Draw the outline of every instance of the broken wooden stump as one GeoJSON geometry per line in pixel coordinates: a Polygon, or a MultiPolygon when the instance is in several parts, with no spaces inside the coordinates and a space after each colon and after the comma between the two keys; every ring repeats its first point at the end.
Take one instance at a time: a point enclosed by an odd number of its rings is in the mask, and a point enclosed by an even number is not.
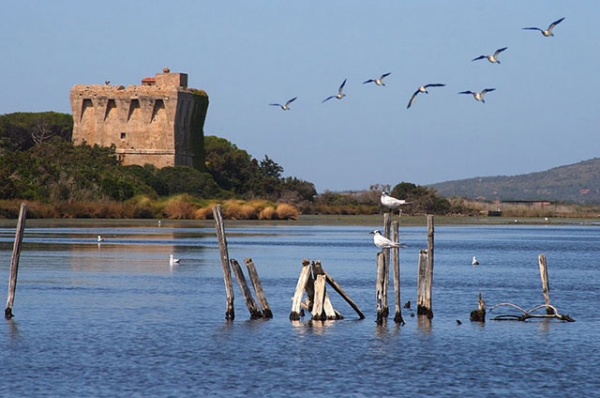
{"type": "Polygon", "coordinates": [[[15,238],[11,260],[9,279],[7,302],[5,310],[5,319],[8,320],[12,319],[14,315],[12,312],[16,291],[19,262],[22,241],[27,211],[27,203],[22,203],[21,205],[15,233],[15,238]]]}
{"type": "Polygon", "coordinates": [[[433,259],[434,253],[434,230],[433,215],[427,215],[428,239],[428,246],[427,250],[420,250],[418,266],[417,307],[417,314],[421,316],[427,316],[427,318],[432,319],[433,317],[432,302],[432,292],[433,270],[434,263],[433,259]]]}
{"type": "Polygon", "coordinates": [[[377,324],[382,324],[386,316],[385,315],[384,299],[383,298],[384,294],[384,290],[383,286],[385,279],[384,275],[385,273],[385,258],[383,252],[377,252],[377,266],[376,289],[376,306],[377,310],[376,321],[377,324]]]}
{"type": "Polygon", "coordinates": [[[230,262],[235,276],[241,291],[246,303],[248,309],[250,313],[251,319],[258,319],[264,317],[253,298],[245,277],[242,270],[240,265],[235,259],[231,259],[230,262]]]}
{"type": "MultiPolygon", "coordinates": [[[[394,277],[394,288],[395,308],[395,312],[394,321],[399,324],[404,325],[405,323],[402,316],[401,309],[400,279],[400,269],[399,248],[393,248],[391,252],[391,260],[393,269],[394,277]]],[[[392,224],[391,234],[391,238],[393,242],[399,242],[399,221],[393,221],[392,224]]]]}
{"type": "Polygon", "coordinates": [[[235,316],[234,305],[234,298],[233,283],[231,277],[231,271],[229,263],[229,257],[222,215],[221,205],[219,204],[213,207],[213,214],[219,246],[220,255],[224,278],[226,293],[226,311],[225,316],[226,320],[234,320],[235,316]]]}
{"type": "MultiPolygon", "coordinates": [[[[549,282],[546,257],[543,253],[538,256],[538,262],[540,270],[540,274],[542,282],[542,291],[546,306],[550,306],[549,290],[550,290],[549,286],[549,282]]],[[[554,313],[550,307],[545,307],[548,314],[554,313]]]]}
{"type": "Polygon", "coordinates": [[[307,284],[308,279],[311,275],[310,261],[307,258],[302,261],[302,267],[295,291],[292,301],[292,309],[289,318],[291,320],[300,320],[302,298],[307,284]]]}
{"type": "Polygon", "coordinates": [[[248,270],[249,275],[255,292],[259,303],[262,308],[262,314],[264,318],[273,318],[273,315],[267,300],[255,266],[251,258],[246,258],[244,261],[248,270]]]}
{"type": "Polygon", "coordinates": [[[471,311],[470,316],[470,320],[473,322],[485,322],[486,311],[485,302],[482,298],[482,293],[480,292],[479,291],[478,308],[479,309],[471,311]]]}

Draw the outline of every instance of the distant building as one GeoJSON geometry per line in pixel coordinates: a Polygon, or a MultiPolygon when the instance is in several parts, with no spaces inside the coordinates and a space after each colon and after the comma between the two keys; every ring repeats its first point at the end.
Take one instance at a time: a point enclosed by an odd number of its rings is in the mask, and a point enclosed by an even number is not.
{"type": "Polygon", "coordinates": [[[205,91],[187,88],[187,73],[171,73],[166,67],[162,73],[142,79],[141,85],[127,87],[111,85],[108,81],[103,85],[76,85],[71,89],[70,98],[74,121],[73,140],[76,144],[86,143],[90,145],[110,146],[114,145],[120,161],[125,165],[136,165],[152,164],[159,168],[184,165],[194,167],[201,170],[205,168],[204,136],[203,127],[209,102],[205,91]]]}

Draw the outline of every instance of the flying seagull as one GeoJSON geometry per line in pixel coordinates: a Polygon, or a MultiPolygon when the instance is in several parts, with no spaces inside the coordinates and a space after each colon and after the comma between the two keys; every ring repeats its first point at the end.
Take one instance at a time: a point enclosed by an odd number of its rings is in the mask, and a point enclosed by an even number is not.
{"type": "Polygon", "coordinates": [[[277,106],[281,107],[282,110],[288,110],[290,109],[289,106],[291,103],[297,99],[297,97],[295,97],[289,100],[283,105],[282,105],[278,103],[274,103],[268,104],[271,106],[277,106]]]}
{"type": "Polygon", "coordinates": [[[345,85],[347,79],[345,79],[340,86],[338,90],[338,94],[336,95],[327,97],[326,99],[321,102],[323,103],[333,98],[340,99],[341,99],[346,96],[343,93],[343,89],[345,85]]]}
{"type": "Polygon", "coordinates": [[[565,19],[565,17],[551,23],[547,29],[548,30],[544,30],[540,28],[536,27],[527,27],[521,29],[523,30],[537,30],[541,32],[543,36],[547,37],[550,36],[555,36],[552,32],[553,28],[565,19]]]}
{"type": "Polygon", "coordinates": [[[391,209],[392,210],[397,208],[401,206],[402,205],[408,204],[410,203],[405,200],[401,200],[388,195],[384,190],[381,194],[380,200],[382,205],[391,209]]]}
{"type": "Polygon", "coordinates": [[[370,233],[374,234],[373,241],[374,239],[374,244],[378,247],[384,249],[394,248],[398,248],[403,247],[403,244],[397,242],[393,242],[389,239],[382,235],[380,231],[379,230],[375,230],[370,233]]]}
{"type": "Polygon", "coordinates": [[[421,93],[425,93],[428,94],[427,88],[432,87],[442,87],[446,85],[444,84],[426,84],[428,85],[421,86],[414,92],[408,104],[407,109],[411,107],[416,98],[417,94],[421,93]]]}
{"type": "Polygon", "coordinates": [[[385,86],[384,82],[383,81],[384,78],[391,74],[391,72],[382,74],[380,78],[376,79],[371,79],[367,80],[362,84],[370,83],[372,82],[379,86],[385,86]]]}
{"type": "Polygon", "coordinates": [[[498,59],[499,54],[507,49],[507,47],[505,47],[494,51],[496,52],[492,55],[482,55],[473,59],[472,61],[483,59],[487,59],[489,62],[494,63],[500,64],[500,62],[498,59]]]}
{"type": "Polygon", "coordinates": [[[487,92],[490,92],[495,90],[495,88],[487,88],[478,93],[478,92],[467,91],[459,92],[459,94],[470,94],[478,101],[485,103],[485,101],[483,97],[487,92]]]}

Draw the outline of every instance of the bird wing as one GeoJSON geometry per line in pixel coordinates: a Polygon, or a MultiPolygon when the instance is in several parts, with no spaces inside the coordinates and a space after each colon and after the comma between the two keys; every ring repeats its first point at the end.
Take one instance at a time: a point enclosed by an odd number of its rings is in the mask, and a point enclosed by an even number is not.
{"type": "Polygon", "coordinates": [[[286,102],[286,106],[288,105],[297,99],[297,97],[295,97],[291,99],[286,102]]]}
{"type": "Polygon", "coordinates": [[[347,80],[346,78],[340,86],[339,89],[339,93],[342,94],[343,89],[346,83],[346,79],[347,80]]]}
{"type": "Polygon", "coordinates": [[[471,91],[462,91],[464,92],[460,92],[457,94],[475,94],[471,91]]]}
{"type": "Polygon", "coordinates": [[[409,109],[415,100],[417,95],[419,92],[419,90],[418,90],[414,92],[407,106],[407,109],[409,109]]]}
{"type": "Polygon", "coordinates": [[[565,17],[564,17],[560,19],[556,21],[555,21],[549,25],[548,29],[549,31],[551,30],[557,25],[565,19],[565,17]]]}
{"type": "Polygon", "coordinates": [[[544,31],[540,28],[536,27],[524,27],[526,28],[522,28],[522,30],[533,30],[544,31]]]}
{"type": "Polygon", "coordinates": [[[507,47],[506,47],[496,50],[495,54],[494,52],[494,57],[497,57],[499,54],[507,49],[507,47]]]}
{"type": "Polygon", "coordinates": [[[392,73],[390,72],[388,73],[382,74],[380,78],[380,80],[385,78],[386,77],[392,73]]]}
{"type": "Polygon", "coordinates": [[[321,102],[323,103],[333,98],[335,98],[335,96],[330,96],[328,97],[321,102]]]}
{"type": "Polygon", "coordinates": [[[425,88],[432,87],[442,87],[446,85],[444,84],[428,84],[424,86],[425,88]]]}
{"type": "Polygon", "coordinates": [[[480,55],[482,56],[477,57],[471,60],[473,61],[483,59],[487,57],[484,55],[480,55]]]}
{"type": "Polygon", "coordinates": [[[268,105],[273,106],[277,106],[281,107],[283,105],[276,103],[272,103],[268,105]]]}
{"type": "Polygon", "coordinates": [[[367,79],[364,83],[363,81],[363,84],[374,82],[376,80],[370,79],[368,81],[367,79]]]}
{"type": "Polygon", "coordinates": [[[490,92],[495,90],[495,88],[487,88],[481,91],[481,95],[486,94],[484,93],[490,92]]]}

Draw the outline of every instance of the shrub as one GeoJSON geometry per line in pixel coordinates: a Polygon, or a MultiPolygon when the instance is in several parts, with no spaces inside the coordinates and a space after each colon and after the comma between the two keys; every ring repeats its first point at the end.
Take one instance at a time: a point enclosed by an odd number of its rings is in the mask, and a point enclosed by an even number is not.
{"type": "Polygon", "coordinates": [[[297,220],[299,216],[299,211],[294,206],[287,204],[279,204],[276,209],[275,212],[278,218],[283,220],[287,220],[291,219],[293,220],[297,220]]]}

